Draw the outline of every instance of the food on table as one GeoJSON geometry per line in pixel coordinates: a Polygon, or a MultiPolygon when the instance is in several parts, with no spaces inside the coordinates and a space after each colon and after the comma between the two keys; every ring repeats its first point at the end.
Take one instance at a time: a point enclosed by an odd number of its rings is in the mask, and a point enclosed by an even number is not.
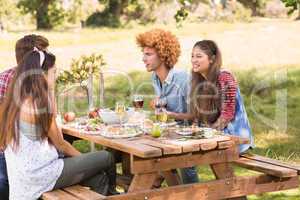
{"type": "Polygon", "coordinates": [[[162,133],[162,130],[160,126],[158,125],[160,124],[154,124],[151,131],[151,135],[154,137],[160,137],[162,133]]]}
{"type": "Polygon", "coordinates": [[[99,110],[98,108],[97,108],[93,110],[88,113],[89,118],[94,118],[99,117],[99,112],[98,114],[99,110]]]}
{"type": "Polygon", "coordinates": [[[87,131],[100,131],[102,127],[103,122],[102,121],[100,117],[95,117],[97,118],[91,118],[87,120],[86,125],[84,129],[87,131]]]}
{"type": "Polygon", "coordinates": [[[67,112],[64,114],[64,118],[65,122],[70,122],[74,120],[76,116],[74,112],[67,112]]]}

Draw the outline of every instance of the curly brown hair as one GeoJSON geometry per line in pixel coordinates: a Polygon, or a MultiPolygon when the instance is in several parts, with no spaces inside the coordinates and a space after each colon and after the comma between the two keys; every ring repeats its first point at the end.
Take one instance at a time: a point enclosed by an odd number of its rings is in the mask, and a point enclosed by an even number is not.
{"type": "Polygon", "coordinates": [[[136,37],[136,41],[137,43],[141,48],[148,47],[156,49],[157,53],[160,58],[168,68],[173,68],[174,66],[177,62],[181,52],[179,42],[176,36],[171,33],[171,32],[160,29],[154,29],[140,34],[136,37]]]}

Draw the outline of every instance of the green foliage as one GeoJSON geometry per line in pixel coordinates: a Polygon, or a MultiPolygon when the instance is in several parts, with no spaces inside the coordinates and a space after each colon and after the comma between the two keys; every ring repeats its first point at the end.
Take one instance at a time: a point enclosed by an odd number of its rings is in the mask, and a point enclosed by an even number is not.
{"type": "Polygon", "coordinates": [[[15,1],[7,0],[1,0],[0,3],[0,19],[1,19],[6,16],[13,16],[11,15],[15,12],[16,8],[16,3],[15,1]]]}
{"type": "Polygon", "coordinates": [[[73,0],[73,2],[67,10],[66,9],[67,15],[66,20],[71,23],[76,23],[81,21],[85,21],[89,15],[90,16],[97,8],[89,1],[79,0],[73,0]]]}
{"type": "Polygon", "coordinates": [[[192,0],[179,0],[180,5],[181,3],[181,8],[178,10],[174,16],[175,19],[178,26],[181,26],[182,22],[188,17],[188,12],[186,7],[192,3],[192,0]]]}
{"type": "Polygon", "coordinates": [[[50,29],[56,26],[60,25],[64,22],[65,18],[67,15],[65,11],[62,6],[62,1],[58,0],[49,1],[37,0],[20,0],[18,4],[18,7],[26,14],[28,13],[33,15],[37,20],[37,29],[41,28],[50,29]]]}
{"type": "Polygon", "coordinates": [[[121,18],[124,17],[127,22],[132,19],[138,19],[142,14],[144,10],[143,4],[139,3],[141,2],[137,0],[99,0],[99,2],[105,5],[105,9],[103,11],[99,12],[99,11],[93,14],[87,19],[86,24],[89,26],[104,26],[116,28],[121,26],[122,22],[121,18]]]}
{"type": "Polygon", "coordinates": [[[58,26],[63,25],[67,22],[75,23],[85,19],[94,9],[89,3],[83,3],[83,0],[72,0],[66,9],[62,0],[42,1],[44,0],[21,0],[18,2],[18,6],[22,11],[24,13],[28,13],[32,15],[37,21],[37,28],[50,29],[58,26]]]}
{"type": "Polygon", "coordinates": [[[288,9],[289,7],[290,9],[288,12],[289,15],[293,13],[295,10],[299,9],[300,4],[300,0],[282,0],[282,1],[288,9]]]}
{"type": "Polygon", "coordinates": [[[92,15],[87,18],[86,23],[87,26],[95,27],[99,27],[103,26],[115,28],[120,26],[121,24],[120,19],[113,14],[109,12],[107,11],[109,10],[106,10],[102,12],[96,12],[92,14],[92,15]]]}
{"type": "Polygon", "coordinates": [[[0,0],[0,22],[3,23],[4,26],[6,26],[10,23],[16,24],[15,23],[15,22],[20,20],[22,16],[20,11],[17,7],[17,0],[0,0]]]}
{"type": "Polygon", "coordinates": [[[89,56],[82,56],[78,59],[77,60],[73,60],[71,64],[71,70],[65,70],[61,72],[57,78],[56,82],[56,86],[57,90],[58,91],[65,88],[67,86],[75,83],[79,83],[81,87],[86,87],[85,82],[89,77],[90,73],[96,76],[98,76],[102,68],[105,64],[105,63],[101,54],[93,54],[89,56]]]}

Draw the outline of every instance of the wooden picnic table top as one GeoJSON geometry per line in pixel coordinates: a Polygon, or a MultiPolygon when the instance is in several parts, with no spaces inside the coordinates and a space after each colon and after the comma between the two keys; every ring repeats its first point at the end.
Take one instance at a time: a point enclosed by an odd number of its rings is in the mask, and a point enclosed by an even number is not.
{"type": "Polygon", "coordinates": [[[248,141],[239,138],[226,135],[217,135],[212,138],[208,139],[193,139],[185,140],[179,139],[178,135],[174,133],[169,131],[166,136],[158,138],[154,138],[148,135],[144,135],[136,137],[123,139],[113,139],[104,137],[100,135],[90,134],[86,131],[81,130],[63,125],[62,128],[63,133],[93,142],[108,147],[130,154],[143,158],[149,158],[160,157],[166,155],[171,155],[188,153],[193,152],[206,151],[216,149],[225,149],[234,145],[247,142],[248,141]]]}

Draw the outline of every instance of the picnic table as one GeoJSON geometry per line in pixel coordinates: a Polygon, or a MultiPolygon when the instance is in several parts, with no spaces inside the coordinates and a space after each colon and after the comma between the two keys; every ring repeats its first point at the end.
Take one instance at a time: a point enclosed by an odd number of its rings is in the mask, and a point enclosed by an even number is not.
{"type": "Polygon", "coordinates": [[[96,143],[122,152],[123,158],[122,165],[123,171],[123,175],[130,177],[130,184],[128,188],[127,193],[115,196],[103,197],[100,199],[119,200],[132,200],[136,199],[149,200],[160,200],[165,199],[188,200],[205,199],[210,200],[219,199],[238,198],[247,195],[296,188],[299,186],[298,176],[300,169],[299,167],[285,164],[274,160],[252,155],[239,155],[238,144],[248,143],[248,140],[234,136],[224,135],[217,135],[212,138],[204,139],[180,140],[175,133],[169,131],[165,137],[158,138],[154,138],[148,135],[124,139],[112,139],[97,135],[92,135],[87,132],[63,125],[62,128],[63,133],[69,135],[96,143]],[[177,174],[174,173],[174,169],[189,167],[199,165],[210,165],[216,179],[211,181],[192,184],[181,184],[177,174]],[[254,170],[262,174],[251,176],[235,176],[232,163],[248,169],[254,170]],[[154,189],[153,185],[157,179],[161,174],[165,179],[169,187],[154,189]]]}

